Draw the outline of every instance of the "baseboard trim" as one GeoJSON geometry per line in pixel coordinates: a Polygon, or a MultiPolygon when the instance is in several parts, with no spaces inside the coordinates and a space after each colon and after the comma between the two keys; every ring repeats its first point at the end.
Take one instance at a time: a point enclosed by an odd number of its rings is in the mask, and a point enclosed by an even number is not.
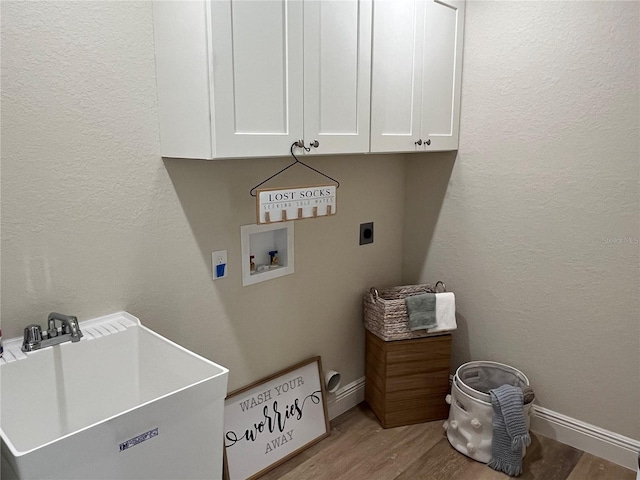
{"type": "MultiPolygon", "coordinates": [[[[535,432],[607,460],[634,471],[638,471],[638,457],[640,450],[640,441],[624,436],[542,407],[534,404],[531,422],[531,430],[535,432]]],[[[365,377],[362,377],[341,388],[334,394],[328,394],[329,398],[327,404],[329,419],[333,419],[364,401],[365,383],[365,377]]]]}
{"type": "Polygon", "coordinates": [[[534,404],[531,422],[531,430],[544,436],[552,438],[560,442],[602,458],[629,469],[635,472],[638,468],[638,455],[640,451],[640,441],[604,429],[556,412],[534,404]]]}
{"type": "Polygon", "coordinates": [[[365,395],[365,378],[364,376],[339,389],[335,394],[328,394],[329,398],[327,402],[327,406],[329,418],[331,421],[333,419],[364,401],[365,395]]]}

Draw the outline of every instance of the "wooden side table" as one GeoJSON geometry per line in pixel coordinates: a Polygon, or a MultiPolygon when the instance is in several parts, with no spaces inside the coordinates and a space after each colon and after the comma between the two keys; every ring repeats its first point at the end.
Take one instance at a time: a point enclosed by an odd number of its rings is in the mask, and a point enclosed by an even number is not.
{"type": "Polygon", "coordinates": [[[384,341],[371,332],[366,331],[366,370],[365,399],[378,418],[383,428],[388,428],[448,418],[449,409],[445,399],[450,389],[449,381],[451,348],[451,334],[423,338],[393,341],[384,341]]]}

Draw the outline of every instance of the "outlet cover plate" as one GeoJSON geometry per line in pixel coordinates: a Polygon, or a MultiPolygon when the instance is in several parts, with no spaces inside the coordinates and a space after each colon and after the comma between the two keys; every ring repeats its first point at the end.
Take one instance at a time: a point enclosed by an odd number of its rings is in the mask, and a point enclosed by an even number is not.
{"type": "Polygon", "coordinates": [[[221,250],[212,252],[212,277],[214,280],[227,277],[228,272],[227,257],[227,250],[221,250]]]}
{"type": "Polygon", "coordinates": [[[360,224],[360,228],[359,245],[371,244],[374,240],[374,224],[375,223],[371,222],[360,224]]]}

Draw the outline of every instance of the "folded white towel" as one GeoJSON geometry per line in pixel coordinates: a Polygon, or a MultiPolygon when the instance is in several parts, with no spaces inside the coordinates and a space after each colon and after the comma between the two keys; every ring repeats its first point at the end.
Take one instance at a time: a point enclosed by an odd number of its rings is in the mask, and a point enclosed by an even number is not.
{"type": "Polygon", "coordinates": [[[428,330],[428,333],[432,333],[444,331],[449,331],[457,329],[455,314],[455,296],[453,292],[445,292],[435,294],[436,300],[436,307],[435,309],[437,326],[428,330]]]}

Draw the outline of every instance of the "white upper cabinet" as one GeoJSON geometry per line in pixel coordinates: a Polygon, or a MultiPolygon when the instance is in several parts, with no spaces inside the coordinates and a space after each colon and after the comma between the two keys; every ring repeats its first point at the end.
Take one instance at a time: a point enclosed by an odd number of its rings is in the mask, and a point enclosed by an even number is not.
{"type": "Polygon", "coordinates": [[[304,139],[307,146],[317,140],[320,146],[311,149],[311,153],[362,153],[369,152],[371,31],[371,20],[372,8],[370,0],[351,1],[337,0],[315,0],[304,2],[304,139]]]}
{"type": "Polygon", "coordinates": [[[398,152],[454,150],[458,148],[464,12],[464,1],[454,0],[376,0],[374,4],[371,115],[371,152],[398,152]]]}
{"type": "Polygon", "coordinates": [[[317,139],[319,146],[309,152],[326,153],[368,152],[369,148],[370,56],[371,42],[371,0],[326,1],[274,0],[209,0],[203,1],[154,1],[154,28],[162,156],[189,158],[222,158],[288,155],[291,144],[302,138],[307,146],[317,139]]]}
{"type": "Polygon", "coordinates": [[[301,1],[265,1],[213,1],[209,3],[211,12],[211,41],[207,42],[211,52],[211,76],[213,128],[214,133],[212,149],[213,157],[224,157],[286,155],[291,144],[303,136],[303,11],[301,1]]]}

